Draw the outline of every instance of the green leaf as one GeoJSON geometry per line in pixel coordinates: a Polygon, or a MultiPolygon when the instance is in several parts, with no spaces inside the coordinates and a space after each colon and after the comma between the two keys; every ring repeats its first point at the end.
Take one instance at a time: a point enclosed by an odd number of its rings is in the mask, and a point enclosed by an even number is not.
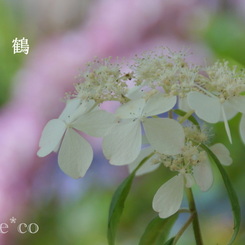
{"type": "Polygon", "coordinates": [[[135,174],[135,172],[132,172],[121,184],[116,191],[113,196],[112,201],[110,207],[109,213],[108,230],[107,236],[109,245],[113,245],[115,244],[115,240],[116,228],[123,210],[124,208],[124,204],[132,184],[135,174]]]}
{"type": "Polygon", "coordinates": [[[112,200],[110,206],[109,213],[108,226],[107,237],[109,245],[114,245],[115,241],[116,229],[123,211],[125,202],[131,187],[134,178],[137,171],[154,153],[152,153],[141,161],[136,169],[121,183],[115,192],[112,198],[112,200]]]}
{"type": "Polygon", "coordinates": [[[170,238],[166,243],[165,241],[164,245],[174,245],[174,241],[175,237],[170,238]]]}
{"type": "Polygon", "coordinates": [[[158,217],[156,217],[149,223],[140,240],[139,245],[150,245],[148,244],[155,245],[162,245],[163,243],[168,237],[170,231],[178,216],[178,214],[175,214],[168,218],[164,219],[162,219],[158,217]]]}
{"type": "MultiPolygon", "coordinates": [[[[191,114],[188,118],[188,120],[192,122],[193,124],[197,126],[198,129],[200,129],[200,126],[196,118],[192,115],[191,114]]],[[[179,109],[175,109],[174,111],[173,109],[174,113],[176,113],[178,115],[183,117],[184,116],[188,113],[184,111],[179,109]]]]}
{"type": "Polygon", "coordinates": [[[229,245],[233,244],[233,243],[235,240],[239,231],[241,220],[241,214],[240,207],[237,195],[232,186],[228,176],[222,165],[216,156],[208,147],[203,144],[201,144],[201,146],[213,160],[217,166],[220,172],[224,182],[229,198],[232,208],[234,220],[234,228],[233,234],[228,244],[229,245]]]}

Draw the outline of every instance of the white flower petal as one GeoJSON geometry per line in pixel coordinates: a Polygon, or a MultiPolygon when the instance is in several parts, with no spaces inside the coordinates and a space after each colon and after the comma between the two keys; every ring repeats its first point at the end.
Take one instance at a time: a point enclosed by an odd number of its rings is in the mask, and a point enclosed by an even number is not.
{"type": "MultiPolygon", "coordinates": [[[[152,147],[149,147],[142,149],[139,155],[136,159],[136,160],[129,164],[128,167],[130,173],[132,173],[139,164],[143,159],[151,154],[154,150],[152,147]]],[[[152,157],[151,157],[142,165],[136,173],[136,176],[138,176],[146,174],[155,170],[160,166],[160,163],[154,164],[152,162],[152,157]]]]}
{"type": "Polygon", "coordinates": [[[57,148],[65,132],[66,128],[66,126],[64,122],[58,119],[52,119],[54,120],[50,120],[46,125],[43,130],[39,144],[40,148],[37,154],[39,157],[43,157],[49,154],[57,148]]]}
{"type": "Polygon", "coordinates": [[[130,99],[133,100],[134,100],[142,98],[143,94],[144,95],[143,89],[142,91],[143,86],[135,86],[129,89],[127,94],[125,96],[130,99]]]}
{"type": "Polygon", "coordinates": [[[245,96],[240,96],[236,97],[233,97],[229,99],[230,104],[231,103],[235,110],[236,110],[242,113],[245,113],[245,96]]]}
{"type": "Polygon", "coordinates": [[[192,175],[193,174],[188,173],[186,174],[184,174],[185,179],[186,183],[185,181],[185,186],[188,188],[190,188],[194,185],[195,181],[192,175]]]}
{"type": "MultiPolygon", "coordinates": [[[[81,105],[77,107],[75,111],[74,112],[70,114],[69,119],[68,118],[67,122],[73,122],[82,115],[86,114],[89,110],[90,111],[95,104],[95,101],[91,100],[87,101],[82,101],[81,105]]],[[[95,111],[95,108],[94,109],[95,111]]]]}
{"type": "Polygon", "coordinates": [[[184,111],[187,112],[192,110],[189,105],[187,99],[187,97],[183,97],[185,98],[179,98],[178,101],[178,107],[179,109],[184,111]]]}
{"type": "Polygon", "coordinates": [[[142,141],[141,129],[140,120],[135,120],[137,121],[133,121],[125,123],[120,123],[116,126],[112,128],[111,132],[105,136],[102,144],[103,152],[105,156],[109,160],[112,165],[123,165],[128,164],[132,162],[136,159],[140,152],[142,141]]]}
{"type": "Polygon", "coordinates": [[[143,121],[143,125],[145,130],[146,136],[150,143],[156,151],[163,154],[172,155],[179,154],[181,151],[181,149],[184,145],[185,136],[183,128],[176,120],[165,118],[148,118],[143,121]]]}
{"type": "Polygon", "coordinates": [[[68,100],[66,103],[66,105],[63,111],[59,117],[59,119],[64,120],[64,121],[68,120],[70,116],[79,106],[81,101],[80,100],[80,99],[75,98],[77,99],[68,100]]]}
{"type": "MultiPolygon", "coordinates": [[[[239,110],[235,109],[234,108],[229,101],[225,101],[223,104],[224,111],[227,119],[228,120],[232,119],[238,112],[238,111],[239,110]]],[[[223,116],[221,115],[220,121],[223,121],[223,116]]]]}
{"type": "Polygon", "coordinates": [[[222,164],[227,166],[232,164],[232,158],[230,157],[230,153],[228,149],[222,144],[221,143],[217,143],[210,147],[210,150],[216,155],[218,159],[221,163],[222,164]]]}
{"type": "Polygon", "coordinates": [[[142,135],[142,145],[149,145],[149,142],[146,136],[147,135],[142,135]]]}
{"type": "Polygon", "coordinates": [[[225,128],[228,138],[230,142],[231,143],[232,143],[232,139],[230,129],[227,118],[226,119],[226,115],[222,104],[221,107],[221,112],[224,122],[225,128]]]}
{"type": "Polygon", "coordinates": [[[153,209],[157,212],[158,212],[160,217],[162,218],[166,218],[172,215],[178,211],[181,205],[182,199],[183,199],[184,181],[184,177],[181,175],[179,175],[174,177],[161,186],[156,193],[153,199],[153,209]]]}
{"type": "Polygon", "coordinates": [[[187,97],[188,102],[189,106],[193,109],[199,118],[210,123],[216,123],[219,121],[221,112],[221,105],[218,98],[211,97],[198,92],[190,92],[187,97]]]}
{"type": "Polygon", "coordinates": [[[158,93],[149,98],[143,110],[143,115],[147,117],[147,116],[151,116],[160,114],[166,112],[170,110],[175,106],[177,99],[177,97],[175,96],[169,97],[165,97],[163,93],[158,93]]]}
{"type": "Polygon", "coordinates": [[[141,117],[143,109],[145,105],[145,100],[143,99],[136,99],[138,100],[133,100],[119,107],[116,112],[116,116],[119,116],[117,117],[125,119],[130,118],[137,118],[141,117]]]}
{"type": "Polygon", "coordinates": [[[245,114],[243,114],[240,122],[239,129],[241,138],[244,144],[245,144],[245,114]]]}
{"type": "Polygon", "coordinates": [[[93,157],[93,152],[92,148],[89,143],[76,132],[72,129],[68,128],[66,132],[63,140],[61,146],[58,156],[58,162],[60,167],[63,171],[65,173],[70,176],[70,177],[75,178],[83,177],[91,164],[93,157]]]}
{"type": "Polygon", "coordinates": [[[196,166],[193,167],[193,173],[195,180],[197,184],[200,188],[202,191],[206,191],[212,186],[213,180],[213,175],[211,166],[209,162],[208,157],[205,161],[201,162],[196,166]]]}
{"type": "Polygon", "coordinates": [[[85,114],[79,117],[72,125],[75,128],[82,131],[83,132],[92,136],[98,137],[102,137],[106,135],[112,127],[115,118],[114,115],[108,112],[100,110],[96,110],[85,114]]]}

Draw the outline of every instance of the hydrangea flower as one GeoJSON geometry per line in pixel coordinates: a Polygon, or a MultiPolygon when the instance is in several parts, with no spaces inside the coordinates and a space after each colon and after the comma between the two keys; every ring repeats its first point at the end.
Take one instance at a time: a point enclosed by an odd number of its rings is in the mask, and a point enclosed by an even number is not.
{"type": "Polygon", "coordinates": [[[214,65],[206,68],[205,71],[207,74],[207,78],[203,77],[201,82],[202,86],[196,84],[196,88],[198,88],[200,92],[194,91],[190,92],[187,97],[188,102],[189,106],[193,109],[199,118],[207,122],[212,123],[216,123],[221,120],[224,121],[226,132],[231,143],[232,141],[228,120],[235,116],[238,112],[245,113],[245,97],[240,94],[245,91],[245,86],[244,82],[245,76],[245,72],[240,70],[235,67],[230,68],[227,62],[216,62],[214,65]]]}
{"type": "Polygon", "coordinates": [[[78,99],[68,100],[65,108],[59,118],[50,120],[44,128],[39,144],[40,148],[37,154],[39,157],[43,157],[51,153],[51,152],[59,150],[58,159],[59,166],[65,173],[73,178],[83,177],[91,164],[93,157],[93,151],[91,145],[75,130],[80,130],[90,135],[100,137],[106,133],[114,119],[112,115],[107,112],[96,109],[93,109],[95,105],[94,101],[86,101],[82,102],[78,99]]]}
{"type": "Polygon", "coordinates": [[[200,67],[196,65],[187,63],[186,58],[187,54],[182,51],[178,52],[174,52],[168,49],[160,49],[156,51],[147,52],[143,53],[141,57],[135,56],[135,62],[131,67],[134,72],[134,76],[136,85],[140,88],[160,89],[163,90],[166,95],[178,97],[178,102],[180,110],[188,107],[182,105],[186,104],[186,97],[188,93],[194,89],[195,81],[199,80],[203,77],[199,73],[200,67]]]}
{"type": "MultiPolygon", "coordinates": [[[[197,146],[189,145],[187,144],[183,149],[181,154],[172,158],[166,157],[162,159],[164,165],[169,167],[170,169],[178,172],[178,175],[176,175],[161,186],[158,190],[154,196],[153,201],[153,209],[159,213],[160,218],[166,218],[172,215],[178,211],[180,207],[183,198],[184,188],[190,188],[196,183],[202,191],[206,191],[212,186],[213,180],[213,176],[211,166],[207,155],[204,151],[200,151],[197,146]]],[[[230,157],[228,149],[224,145],[219,143],[212,146],[210,148],[220,161],[224,165],[229,165],[232,163],[232,159],[230,157]]]]}
{"type": "Polygon", "coordinates": [[[80,82],[75,84],[75,96],[83,100],[93,100],[97,103],[102,103],[105,101],[119,101],[123,103],[129,100],[125,96],[128,91],[128,87],[126,81],[131,79],[131,73],[125,73],[121,72],[122,69],[120,64],[111,63],[111,58],[100,59],[96,58],[93,62],[89,62],[85,71],[80,73],[78,77],[80,82]]]}
{"type": "Polygon", "coordinates": [[[121,165],[128,164],[134,161],[140,153],[142,142],[142,135],[141,124],[142,122],[146,137],[153,148],[159,152],[172,155],[177,154],[181,152],[181,148],[184,144],[184,132],[182,126],[175,120],[167,118],[151,118],[154,116],[169,111],[176,104],[176,97],[165,97],[164,94],[158,92],[147,99],[139,99],[131,101],[123,105],[117,110],[116,115],[119,119],[116,125],[114,126],[109,134],[105,136],[102,145],[104,154],[112,165],[121,165]]]}

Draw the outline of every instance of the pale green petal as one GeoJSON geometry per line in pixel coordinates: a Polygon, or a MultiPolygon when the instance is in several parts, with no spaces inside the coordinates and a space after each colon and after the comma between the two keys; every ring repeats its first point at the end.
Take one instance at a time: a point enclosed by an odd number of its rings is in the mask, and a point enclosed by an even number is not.
{"type": "Polygon", "coordinates": [[[178,211],[181,205],[182,199],[183,199],[184,183],[184,177],[181,175],[179,175],[174,177],[161,186],[156,193],[153,199],[153,209],[157,212],[158,212],[160,217],[162,218],[166,218],[172,215],[178,211]]]}
{"type": "Polygon", "coordinates": [[[149,145],[149,142],[146,136],[147,135],[142,135],[142,145],[149,145]]]}
{"type": "MultiPolygon", "coordinates": [[[[227,119],[228,120],[232,119],[238,112],[238,110],[234,109],[234,108],[229,101],[225,101],[223,104],[224,111],[227,119]]],[[[223,116],[221,115],[220,121],[223,121],[223,116]]]]}
{"type": "Polygon", "coordinates": [[[178,107],[179,109],[184,111],[187,112],[192,110],[189,105],[187,99],[187,97],[183,97],[185,98],[179,98],[178,101],[178,107]]]}
{"type": "Polygon", "coordinates": [[[163,93],[157,93],[149,98],[143,110],[143,115],[147,117],[147,116],[151,116],[160,114],[166,112],[170,110],[175,106],[177,99],[177,97],[175,96],[169,97],[165,97],[163,93]]]}
{"type": "Polygon", "coordinates": [[[185,186],[188,188],[190,188],[194,185],[195,181],[192,175],[193,174],[188,173],[186,174],[184,174],[185,180],[185,186]]]}
{"type": "Polygon", "coordinates": [[[43,157],[49,154],[57,148],[65,132],[66,128],[66,126],[64,122],[58,119],[52,119],[54,120],[50,120],[46,125],[43,130],[39,144],[40,148],[37,154],[39,157],[43,157]]]}
{"type": "Polygon", "coordinates": [[[221,143],[217,143],[210,147],[210,149],[216,156],[220,162],[222,164],[227,166],[232,164],[232,158],[230,157],[230,153],[228,149],[222,144],[221,143]]]}
{"type": "Polygon", "coordinates": [[[213,180],[213,175],[210,163],[209,164],[208,156],[207,159],[205,161],[201,162],[196,166],[193,167],[193,174],[196,182],[199,187],[202,191],[206,191],[212,186],[213,180]]]}
{"type": "Polygon", "coordinates": [[[173,155],[181,153],[181,150],[184,145],[185,136],[183,128],[176,120],[165,118],[148,118],[143,121],[143,125],[145,130],[146,136],[153,148],[160,153],[169,155],[173,155]]]}
{"type": "Polygon", "coordinates": [[[240,122],[239,129],[241,138],[244,144],[245,144],[245,114],[243,114],[240,122]]]}
{"type": "Polygon", "coordinates": [[[123,119],[132,118],[137,118],[141,117],[143,109],[145,105],[145,100],[143,99],[136,99],[138,100],[134,100],[130,101],[123,105],[118,108],[116,112],[116,116],[123,119]]]}
{"type": "Polygon", "coordinates": [[[70,114],[70,116],[68,120],[66,121],[70,123],[73,122],[82,115],[83,115],[90,111],[94,107],[95,103],[95,101],[91,100],[87,101],[82,101],[80,106],[78,106],[74,112],[70,114]]]}
{"type": "Polygon", "coordinates": [[[119,123],[117,126],[113,127],[111,133],[105,136],[102,144],[103,152],[105,156],[109,160],[112,165],[123,165],[128,164],[132,162],[136,159],[140,152],[142,141],[141,129],[140,120],[135,120],[137,121],[133,121],[125,123],[119,123]]]}
{"type": "Polygon", "coordinates": [[[80,135],[72,129],[70,127],[66,132],[63,140],[61,146],[58,156],[58,161],[59,165],[63,172],[70,176],[70,177],[75,178],[83,177],[91,164],[93,157],[93,152],[92,148],[88,142],[80,135]]]}
{"type": "Polygon", "coordinates": [[[142,86],[135,86],[129,89],[127,94],[125,96],[130,99],[133,100],[139,99],[143,97],[144,93],[142,89],[144,87],[142,86]]]}
{"type": "Polygon", "coordinates": [[[79,107],[81,101],[80,100],[80,99],[75,98],[77,99],[72,99],[67,101],[66,104],[65,108],[59,117],[59,119],[64,120],[64,121],[68,120],[71,114],[75,112],[74,111],[79,107]]]}
{"type": "Polygon", "coordinates": [[[229,99],[229,101],[232,105],[236,111],[238,111],[242,113],[245,113],[245,96],[240,96],[236,97],[233,97],[229,99]]]}
{"type": "Polygon", "coordinates": [[[220,102],[218,98],[208,96],[198,92],[190,92],[187,97],[188,102],[189,106],[193,109],[199,118],[202,119],[207,122],[212,123],[216,123],[219,121],[221,113],[221,106],[220,102]]]}
{"type": "MultiPolygon", "coordinates": [[[[153,163],[153,158],[151,157],[142,165],[136,173],[136,177],[137,176],[143,175],[156,170],[160,165],[160,163],[153,163]]],[[[128,167],[130,173],[132,173],[139,164],[143,159],[151,154],[154,150],[152,147],[149,147],[142,149],[139,155],[136,159],[136,160],[129,164],[128,167]]]]}
{"type": "Polygon", "coordinates": [[[108,112],[101,110],[94,110],[96,111],[89,112],[81,116],[73,123],[72,124],[73,127],[83,132],[92,136],[98,137],[102,137],[106,135],[109,132],[113,125],[113,123],[115,119],[114,115],[108,112]]]}

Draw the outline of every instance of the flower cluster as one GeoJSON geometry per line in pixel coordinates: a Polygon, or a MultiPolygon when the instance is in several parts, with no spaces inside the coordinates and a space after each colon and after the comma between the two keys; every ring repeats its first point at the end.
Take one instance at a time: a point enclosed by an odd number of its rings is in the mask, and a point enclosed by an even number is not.
{"type": "Polygon", "coordinates": [[[97,103],[101,103],[105,101],[109,101],[114,100],[121,102],[125,102],[126,98],[124,96],[128,90],[127,86],[126,81],[131,78],[129,73],[121,74],[121,68],[119,64],[114,64],[110,62],[111,58],[101,59],[103,60],[95,59],[94,61],[87,64],[87,70],[81,73],[78,77],[80,83],[75,84],[75,94],[74,96],[83,100],[93,100],[97,103]]]}
{"type": "MultiPolygon", "coordinates": [[[[178,211],[180,207],[181,203],[183,197],[184,187],[190,188],[196,183],[202,191],[206,191],[212,186],[213,180],[213,176],[210,161],[206,152],[200,147],[200,143],[202,143],[203,136],[200,137],[200,141],[193,140],[192,137],[190,139],[186,134],[186,141],[181,153],[177,155],[172,156],[160,155],[158,158],[158,162],[163,164],[164,166],[177,173],[174,177],[161,186],[155,195],[153,201],[153,209],[158,212],[160,217],[164,218],[168,217],[178,211]],[[171,206],[171,209],[168,208],[171,206]]],[[[219,144],[212,145],[209,149],[213,152],[223,165],[229,165],[232,163],[232,159],[230,157],[228,149],[222,144],[218,143],[219,144]]],[[[197,131],[197,135],[199,134],[197,131]]]]}
{"type": "MultiPolygon", "coordinates": [[[[212,66],[202,67],[186,62],[186,54],[182,52],[174,52],[164,49],[136,56],[133,63],[123,70],[120,64],[111,63],[111,59],[97,60],[88,64],[88,69],[79,75],[80,82],[75,85],[75,92],[67,99],[66,106],[59,118],[49,121],[43,131],[40,141],[38,155],[42,157],[47,155],[54,151],[59,151],[58,160],[61,169],[71,177],[76,178],[84,176],[93,159],[93,151],[91,145],[78,133],[80,132],[97,137],[103,137],[102,149],[105,156],[112,165],[128,165],[131,172],[136,168],[140,161],[151,154],[151,156],[138,171],[138,175],[148,173],[158,168],[161,164],[177,174],[159,188],[153,199],[153,209],[159,213],[160,217],[164,218],[173,214],[179,209],[182,200],[184,187],[190,188],[196,183],[203,192],[211,187],[213,180],[212,169],[207,153],[202,149],[201,144],[209,144],[209,136],[202,126],[196,125],[185,122],[195,113],[198,118],[208,123],[216,123],[223,120],[229,140],[232,141],[228,120],[235,116],[239,112],[244,113],[241,120],[240,127],[241,137],[245,144],[245,72],[229,65],[228,62],[217,62],[212,66]],[[100,108],[101,103],[107,101],[118,101],[120,105],[115,113],[110,113],[100,108]],[[176,109],[182,113],[181,117],[177,114],[176,109]]],[[[228,149],[222,144],[210,145],[210,149],[223,164],[228,166],[232,163],[228,149]]]]}
{"type": "MultiPolygon", "coordinates": [[[[194,110],[199,118],[207,122],[212,123],[216,123],[219,121],[224,121],[227,134],[231,143],[232,139],[229,126],[228,124],[228,120],[235,116],[238,112],[245,113],[245,96],[242,94],[245,90],[245,71],[239,70],[235,67],[230,68],[228,65],[228,62],[222,61],[224,62],[216,62],[213,66],[207,67],[203,69],[206,74],[200,83],[196,83],[196,87],[200,89],[200,91],[196,91],[189,93],[187,97],[189,106],[194,110]]],[[[244,142],[244,133],[242,133],[242,138],[244,142]]]]}

